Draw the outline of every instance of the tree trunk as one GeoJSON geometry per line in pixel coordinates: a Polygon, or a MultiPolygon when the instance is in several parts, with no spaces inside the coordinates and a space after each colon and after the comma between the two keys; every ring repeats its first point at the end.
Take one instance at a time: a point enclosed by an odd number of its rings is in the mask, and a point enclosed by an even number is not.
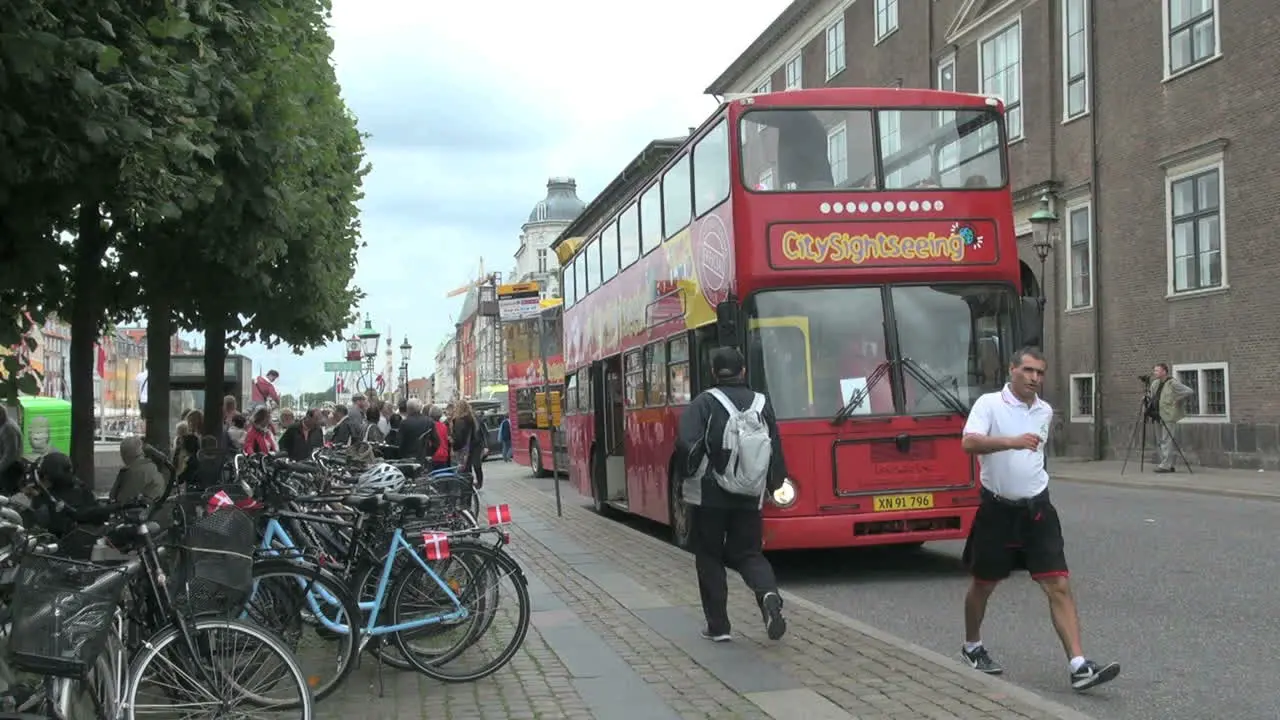
{"type": "Polygon", "coordinates": [[[147,343],[148,397],[146,421],[146,442],[170,455],[170,433],[172,429],[170,421],[170,398],[171,340],[174,325],[171,309],[167,302],[153,299],[147,310],[147,343]]]}
{"type": "Polygon", "coordinates": [[[227,354],[226,327],[226,319],[215,311],[205,316],[205,345],[204,364],[205,380],[204,427],[203,434],[215,436],[222,443],[223,429],[222,405],[225,394],[225,363],[227,354]]]}
{"type": "Polygon", "coordinates": [[[99,342],[99,329],[103,314],[101,286],[101,264],[108,244],[97,202],[87,202],[80,205],[72,274],[73,291],[70,316],[71,338],[69,353],[69,378],[71,385],[72,419],[71,457],[78,477],[90,487],[94,486],[95,478],[94,419],[95,405],[94,382],[97,361],[95,345],[99,342]]]}

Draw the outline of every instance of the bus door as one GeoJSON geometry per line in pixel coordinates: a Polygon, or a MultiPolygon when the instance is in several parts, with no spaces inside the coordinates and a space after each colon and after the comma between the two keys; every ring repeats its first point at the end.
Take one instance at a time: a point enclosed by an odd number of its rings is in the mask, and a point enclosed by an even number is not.
{"type": "Polygon", "coordinates": [[[595,452],[593,459],[594,477],[599,479],[596,487],[604,490],[604,500],[624,503],[628,501],[627,493],[623,437],[623,387],[622,360],[620,355],[593,363],[591,370],[597,411],[594,416],[595,452]]]}

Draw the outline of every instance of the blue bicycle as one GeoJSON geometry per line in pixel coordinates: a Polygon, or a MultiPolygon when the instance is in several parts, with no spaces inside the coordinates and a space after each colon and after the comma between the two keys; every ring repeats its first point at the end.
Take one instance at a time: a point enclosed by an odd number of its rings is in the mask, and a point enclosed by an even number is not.
{"type": "Polygon", "coordinates": [[[409,539],[418,533],[405,529],[427,516],[437,498],[420,495],[381,494],[372,496],[295,498],[291,504],[340,505],[341,512],[300,512],[282,509],[268,509],[255,573],[255,591],[249,612],[261,602],[268,608],[253,619],[277,627],[282,620],[285,638],[296,639],[309,630],[336,646],[338,663],[323,662],[320,671],[307,677],[318,700],[332,693],[349,675],[361,650],[369,646],[380,659],[396,667],[414,670],[443,681],[468,681],[491,675],[511,660],[527,634],[531,613],[525,575],[505,550],[506,535],[499,530],[474,528],[445,533],[423,529],[421,546],[409,539]],[[488,635],[502,603],[499,588],[505,578],[511,578],[515,603],[511,637],[478,667],[463,670],[448,666],[488,635]],[[306,547],[323,528],[327,541],[346,545],[343,562],[306,547]],[[444,641],[424,648],[423,641],[444,641]],[[387,538],[376,548],[376,538],[387,538]]]}

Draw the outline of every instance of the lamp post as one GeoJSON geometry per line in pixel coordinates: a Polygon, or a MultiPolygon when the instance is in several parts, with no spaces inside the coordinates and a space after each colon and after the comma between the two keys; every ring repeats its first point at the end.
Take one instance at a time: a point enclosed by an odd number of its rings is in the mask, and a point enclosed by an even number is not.
{"type": "Polygon", "coordinates": [[[1033,226],[1033,241],[1032,245],[1040,264],[1038,303],[1042,314],[1047,301],[1045,294],[1045,267],[1048,256],[1051,254],[1058,231],[1057,227],[1059,218],[1053,209],[1051,195],[1046,191],[1041,197],[1040,206],[1034,214],[1029,219],[1033,226]]]}
{"type": "Polygon", "coordinates": [[[406,403],[409,398],[409,365],[412,348],[406,336],[400,347],[401,364],[400,365],[400,385],[402,389],[402,398],[406,403]]]}
{"type": "Polygon", "coordinates": [[[364,390],[371,393],[374,389],[374,366],[380,334],[372,327],[370,315],[366,314],[364,326],[358,336],[364,360],[364,370],[363,377],[364,390]]]}

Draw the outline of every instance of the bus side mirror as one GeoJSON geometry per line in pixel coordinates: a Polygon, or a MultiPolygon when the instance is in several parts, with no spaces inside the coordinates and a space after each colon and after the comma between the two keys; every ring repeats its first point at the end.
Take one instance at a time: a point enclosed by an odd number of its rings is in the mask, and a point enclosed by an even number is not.
{"type": "Polygon", "coordinates": [[[1038,298],[1022,297],[1020,301],[1020,333],[1022,340],[1022,346],[1040,346],[1043,341],[1043,311],[1038,298]]]}
{"type": "Polygon", "coordinates": [[[716,323],[718,344],[727,347],[739,347],[741,343],[739,320],[739,307],[735,300],[731,298],[717,304],[716,309],[716,323]]]}

